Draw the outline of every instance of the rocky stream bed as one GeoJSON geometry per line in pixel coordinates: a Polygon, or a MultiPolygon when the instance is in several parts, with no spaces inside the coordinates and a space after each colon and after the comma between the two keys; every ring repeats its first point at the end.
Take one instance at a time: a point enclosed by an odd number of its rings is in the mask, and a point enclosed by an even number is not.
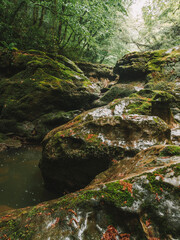
{"type": "Polygon", "coordinates": [[[114,68],[103,65],[77,62],[76,64],[63,56],[50,54],[34,50],[24,51],[11,51],[4,49],[0,50],[0,151],[3,152],[30,142],[38,144],[42,143],[43,150],[39,165],[46,189],[62,197],[44,202],[34,206],[11,210],[0,213],[0,239],[5,240],[13,239],[52,240],[134,240],[176,240],[180,238],[180,120],[180,48],[176,47],[172,49],[147,52],[136,52],[128,54],[118,61],[114,68]]]}

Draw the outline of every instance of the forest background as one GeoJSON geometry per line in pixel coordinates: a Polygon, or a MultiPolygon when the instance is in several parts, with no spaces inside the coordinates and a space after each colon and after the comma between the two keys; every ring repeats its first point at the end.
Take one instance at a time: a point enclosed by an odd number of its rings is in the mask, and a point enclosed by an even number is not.
{"type": "Polygon", "coordinates": [[[142,13],[139,17],[132,14],[136,11],[135,6],[141,1],[135,0],[0,0],[0,47],[5,47],[11,49],[17,48],[22,50],[35,49],[51,52],[64,55],[73,60],[79,60],[102,63],[113,65],[116,61],[126,53],[138,50],[142,51],[147,50],[153,50],[172,47],[180,43],[180,0],[141,0],[143,3],[142,13]]]}

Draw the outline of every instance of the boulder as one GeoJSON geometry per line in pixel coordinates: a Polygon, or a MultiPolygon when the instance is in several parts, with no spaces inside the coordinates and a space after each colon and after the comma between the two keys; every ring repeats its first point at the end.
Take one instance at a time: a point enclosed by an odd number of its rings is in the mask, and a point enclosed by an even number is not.
{"type": "Polygon", "coordinates": [[[92,78],[101,80],[102,79],[107,79],[111,81],[115,80],[116,76],[116,75],[113,74],[113,67],[108,66],[103,64],[96,64],[84,62],[76,62],[76,64],[84,73],[88,78],[92,78]]]}
{"type": "MultiPolygon", "coordinates": [[[[24,125],[27,121],[29,126],[35,125],[35,121],[40,123],[43,115],[50,114],[58,116],[60,111],[68,112],[90,108],[93,101],[98,98],[98,94],[100,93],[95,86],[82,72],[75,64],[66,58],[61,56],[48,56],[48,54],[38,51],[33,50],[25,52],[23,51],[13,51],[1,50],[0,55],[0,62],[4,63],[0,67],[2,75],[0,82],[0,93],[1,97],[0,102],[0,117],[3,122],[13,121],[16,128],[12,129],[15,134],[19,134],[17,129],[19,129],[18,125],[24,125]]],[[[50,130],[57,126],[52,124],[52,128],[50,130]]],[[[0,124],[6,129],[2,122],[0,124]]],[[[37,136],[32,134],[32,138],[37,136]]],[[[60,120],[58,124],[62,124],[60,120]]],[[[76,114],[70,114],[74,116],[76,114]]],[[[48,132],[44,132],[44,135],[48,132]]]]}
{"type": "Polygon", "coordinates": [[[102,107],[88,111],[78,116],[73,120],[64,125],[57,128],[48,133],[43,142],[43,155],[40,163],[40,167],[45,183],[46,187],[50,190],[62,193],[65,191],[73,191],[85,186],[99,173],[107,169],[112,159],[116,158],[120,161],[125,155],[132,156],[139,151],[156,144],[167,142],[170,140],[170,130],[166,123],[158,117],[152,116],[130,114],[130,115],[122,113],[131,100],[122,100],[119,104],[115,103],[102,107]]]}
{"type": "Polygon", "coordinates": [[[167,124],[171,125],[175,124],[174,118],[170,108],[170,103],[172,103],[176,101],[176,98],[172,95],[166,92],[161,91],[157,91],[153,97],[152,100],[152,115],[158,116],[166,122],[167,124]]]}
{"type": "Polygon", "coordinates": [[[148,83],[148,88],[159,90],[173,90],[179,77],[179,68],[180,52],[180,48],[174,48],[169,50],[161,50],[142,52],[134,52],[126,55],[121,59],[117,62],[114,68],[114,74],[119,75],[119,82],[125,82],[140,81],[148,83]]]}
{"type": "Polygon", "coordinates": [[[114,100],[114,99],[127,97],[132,94],[137,92],[135,87],[129,84],[116,84],[113,86],[108,90],[104,93],[104,95],[94,102],[94,106],[96,107],[105,105],[109,103],[114,100]]]}
{"type": "MultiPolygon", "coordinates": [[[[0,238],[5,239],[31,239],[35,240],[44,239],[62,240],[66,239],[85,240],[92,239],[96,240],[115,239],[133,239],[137,240],[142,239],[180,239],[179,190],[179,185],[180,171],[179,159],[180,150],[178,146],[156,146],[140,153],[131,160],[133,173],[129,170],[125,171],[125,175],[120,167],[119,163],[113,162],[117,168],[112,166],[109,170],[110,175],[104,173],[104,178],[96,176],[99,181],[93,182],[86,188],[51,201],[42,203],[36,206],[1,213],[0,224],[0,238]]],[[[129,158],[123,163],[128,165],[129,158]]]]}
{"type": "Polygon", "coordinates": [[[139,93],[132,94],[128,97],[135,100],[136,99],[133,104],[127,107],[132,109],[128,112],[135,113],[140,113],[154,116],[158,116],[166,122],[171,128],[176,127],[177,127],[177,122],[174,115],[178,113],[180,109],[176,108],[172,108],[174,104],[178,103],[178,102],[177,98],[173,95],[165,91],[153,90],[148,89],[144,89],[137,92],[139,93]]]}
{"type": "Polygon", "coordinates": [[[94,188],[103,182],[103,183],[117,180],[133,178],[133,177],[138,176],[145,173],[150,172],[156,168],[159,168],[169,166],[169,164],[179,163],[180,161],[180,147],[177,145],[156,145],[141,151],[133,157],[131,158],[127,157],[121,160],[122,161],[117,161],[117,159],[113,159],[112,164],[112,166],[110,167],[105,171],[96,176],[93,180],[87,187],[89,189],[94,188]]]}

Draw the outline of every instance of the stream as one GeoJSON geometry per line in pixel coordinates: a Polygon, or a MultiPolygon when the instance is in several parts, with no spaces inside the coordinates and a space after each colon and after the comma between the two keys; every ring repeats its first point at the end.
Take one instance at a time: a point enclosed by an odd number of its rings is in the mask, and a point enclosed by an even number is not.
{"type": "Polygon", "coordinates": [[[53,199],[58,197],[58,196],[46,190],[43,185],[43,181],[38,165],[41,155],[42,151],[41,147],[30,146],[26,146],[18,149],[11,149],[0,153],[0,212],[14,208],[20,208],[35,205],[41,202],[53,199]]]}

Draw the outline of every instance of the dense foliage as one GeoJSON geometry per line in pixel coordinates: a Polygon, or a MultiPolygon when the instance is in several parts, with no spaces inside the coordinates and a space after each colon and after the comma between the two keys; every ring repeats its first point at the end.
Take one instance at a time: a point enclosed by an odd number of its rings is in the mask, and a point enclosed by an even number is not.
{"type": "Polygon", "coordinates": [[[20,49],[36,49],[63,54],[74,60],[82,59],[94,62],[113,64],[123,55],[134,50],[151,50],[163,48],[168,48],[180,44],[180,20],[179,16],[180,12],[179,1],[171,0],[148,0],[144,1],[142,18],[139,23],[135,17],[131,15],[130,7],[133,6],[135,13],[137,10],[137,0],[1,0],[0,5],[0,45],[10,48],[16,47],[20,49]]]}
{"type": "Polygon", "coordinates": [[[1,33],[0,38],[1,44],[11,48],[15,46],[22,49],[26,49],[33,48],[63,53],[72,58],[80,58],[84,57],[94,62],[102,62],[109,53],[109,49],[113,35],[115,23],[117,18],[125,16],[127,7],[131,1],[120,0],[82,0],[10,0],[2,0],[0,4],[0,31],[1,33]]]}
{"type": "Polygon", "coordinates": [[[170,0],[147,0],[142,10],[143,14],[143,22],[138,28],[138,37],[134,37],[134,42],[140,50],[151,50],[171,48],[180,44],[180,1],[170,0]]]}

